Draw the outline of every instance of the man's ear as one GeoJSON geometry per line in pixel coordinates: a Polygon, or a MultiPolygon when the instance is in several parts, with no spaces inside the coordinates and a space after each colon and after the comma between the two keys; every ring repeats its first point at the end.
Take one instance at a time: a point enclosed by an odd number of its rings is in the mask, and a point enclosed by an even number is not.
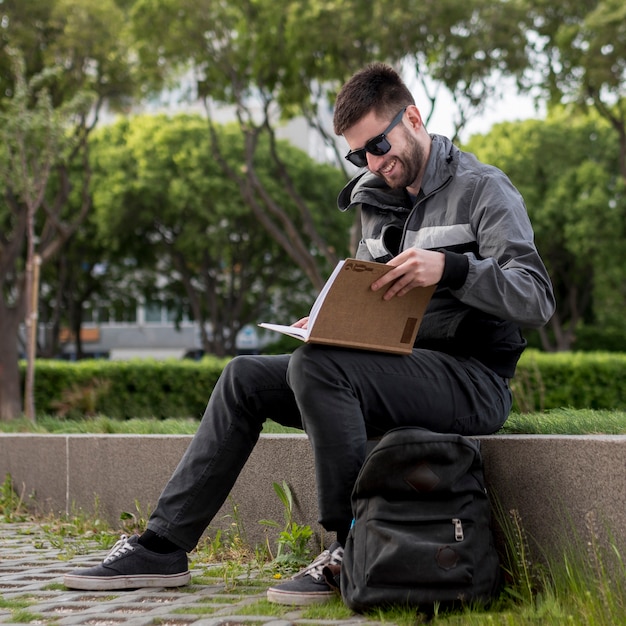
{"type": "Polygon", "coordinates": [[[410,105],[406,110],[406,115],[408,122],[409,127],[417,131],[418,130],[423,127],[423,123],[421,113],[416,105],[410,105]]]}

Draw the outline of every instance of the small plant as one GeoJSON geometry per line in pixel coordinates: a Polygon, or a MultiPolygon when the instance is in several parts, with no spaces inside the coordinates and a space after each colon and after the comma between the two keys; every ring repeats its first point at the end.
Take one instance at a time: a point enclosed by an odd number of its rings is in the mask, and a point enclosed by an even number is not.
{"type": "Polygon", "coordinates": [[[232,590],[244,586],[255,579],[263,568],[267,560],[267,554],[251,547],[247,541],[245,531],[237,505],[233,503],[233,513],[225,518],[231,518],[232,522],[228,530],[218,529],[212,537],[206,537],[201,540],[192,554],[191,558],[193,566],[197,568],[202,568],[202,575],[194,578],[193,582],[202,585],[203,581],[218,578],[222,580],[227,590],[232,590]]]}
{"type": "MultiPolygon", "coordinates": [[[[285,522],[283,529],[279,535],[277,553],[271,564],[279,571],[288,572],[296,571],[307,565],[310,560],[310,550],[308,546],[310,540],[313,535],[313,531],[309,525],[301,525],[293,520],[294,499],[291,490],[285,481],[281,484],[273,483],[273,487],[283,505],[285,522]]],[[[273,520],[261,520],[260,523],[268,527],[280,528],[280,524],[273,520]]]]}
{"type": "Polygon", "coordinates": [[[122,527],[122,532],[127,535],[140,534],[141,530],[147,526],[147,521],[151,513],[142,511],[142,508],[139,500],[135,499],[134,503],[135,505],[136,513],[124,511],[120,514],[120,519],[122,527]]]}
{"type": "Polygon", "coordinates": [[[72,508],[71,513],[64,515],[50,515],[40,519],[39,524],[44,534],[44,540],[41,547],[45,547],[45,542],[60,551],[59,560],[70,560],[77,555],[90,553],[94,546],[94,542],[100,549],[110,549],[119,537],[119,532],[110,527],[99,513],[99,502],[97,497],[94,502],[94,514],[88,514],[81,509],[72,508]]]}
{"type": "Polygon", "coordinates": [[[507,512],[504,511],[498,501],[494,498],[494,507],[498,525],[502,532],[504,540],[503,553],[501,557],[506,582],[505,593],[517,601],[524,603],[533,603],[534,598],[545,582],[545,573],[541,564],[536,561],[532,555],[529,542],[518,509],[513,509],[507,512]]]}
{"type": "Polygon", "coordinates": [[[0,520],[10,523],[23,522],[28,518],[28,513],[23,503],[23,495],[18,495],[11,474],[7,474],[4,481],[0,487],[0,520]]]}

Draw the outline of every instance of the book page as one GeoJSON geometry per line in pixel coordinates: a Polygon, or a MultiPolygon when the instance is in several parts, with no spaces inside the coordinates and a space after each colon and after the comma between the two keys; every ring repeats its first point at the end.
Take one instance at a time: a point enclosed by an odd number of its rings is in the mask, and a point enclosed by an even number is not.
{"type": "Polygon", "coordinates": [[[323,302],[331,286],[344,263],[344,260],[340,260],[318,295],[311,309],[306,329],[302,328],[298,328],[293,326],[267,323],[259,323],[257,326],[270,330],[286,334],[304,341],[308,339],[310,333],[323,302]]]}
{"type": "Polygon", "coordinates": [[[258,326],[266,329],[282,333],[296,338],[305,341],[308,337],[310,333],[308,329],[300,328],[292,326],[267,323],[259,323],[258,326]]]}
{"type": "Polygon", "coordinates": [[[340,260],[321,290],[312,307],[309,315],[308,328],[312,329],[320,309],[326,296],[337,276],[344,264],[345,260],[340,260]]]}

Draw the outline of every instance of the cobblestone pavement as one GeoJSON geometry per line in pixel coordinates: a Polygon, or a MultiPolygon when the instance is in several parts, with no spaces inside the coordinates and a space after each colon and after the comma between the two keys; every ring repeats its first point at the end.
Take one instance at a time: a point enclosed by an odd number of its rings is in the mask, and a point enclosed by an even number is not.
{"type": "Polygon", "coordinates": [[[347,626],[353,624],[365,624],[375,626],[379,623],[361,616],[346,613],[347,617],[339,620],[317,619],[310,610],[279,607],[279,616],[264,615],[262,611],[270,606],[264,598],[268,582],[256,581],[247,574],[240,585],[227,587],[225,582],[213,578],[205,585],[206,573],[192,569],[192,582],[189,586],[172,589],[160,588],[119,591],[91,592],[68,590],[62,583],[62,575],[77,566],[97,564],[106,553],[95,548],[93,553],[64,561],[64,550],[51,546],[42,528],[30,523],[0,524],[0,624],[28,623],[33,624],[109,626],[140,626],[144,625],[167,626],[234,626],[238,624],[260,624],[268,626],[286,626],[290,624],[329,625],[347,626]]]}

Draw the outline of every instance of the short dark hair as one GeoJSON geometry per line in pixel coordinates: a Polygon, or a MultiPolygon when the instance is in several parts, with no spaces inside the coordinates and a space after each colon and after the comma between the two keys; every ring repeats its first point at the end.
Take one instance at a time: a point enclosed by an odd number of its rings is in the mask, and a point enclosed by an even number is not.
{"type": "Polygon", "coordinates": [[[382,63],[371,63],[353,75],[342,87],[336,99],[333,122],[335,134],[341,135],[371,111],[375,111],[377,115],[390,117],[396,114],[401,108],[416,104],[413,96],[397,72],[389,65],[382,63]]]}

